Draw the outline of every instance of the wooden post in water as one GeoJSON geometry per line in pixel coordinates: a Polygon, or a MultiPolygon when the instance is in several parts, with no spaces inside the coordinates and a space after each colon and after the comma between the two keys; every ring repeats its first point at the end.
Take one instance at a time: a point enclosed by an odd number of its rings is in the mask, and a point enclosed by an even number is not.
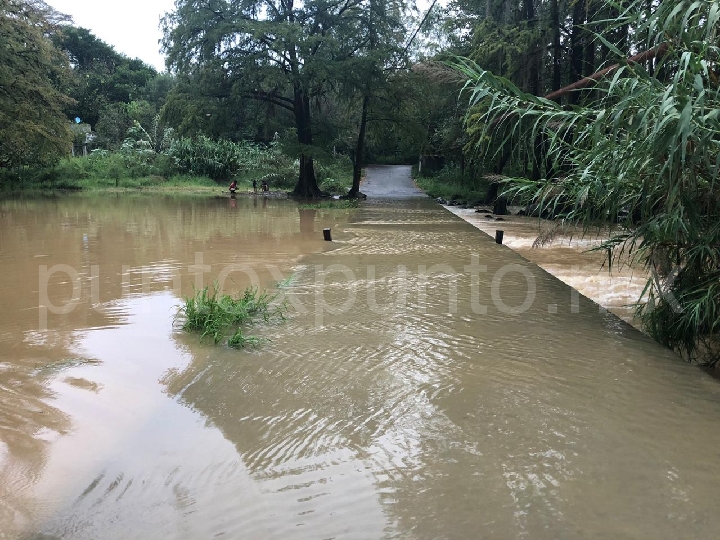
{"type": "Polygon", "coordinates": [[[504,231],[502,230],[496,230],[495,235],[495,240],[497,244],[501,244],[503,243],[503,239],[504,231]]]}
{"type": "Polygon", "coordinates": [[[324,228],[323,231],[324,240],[327,241],[332,241],[331,234],[331,229],[329,228],[324,228]]]}

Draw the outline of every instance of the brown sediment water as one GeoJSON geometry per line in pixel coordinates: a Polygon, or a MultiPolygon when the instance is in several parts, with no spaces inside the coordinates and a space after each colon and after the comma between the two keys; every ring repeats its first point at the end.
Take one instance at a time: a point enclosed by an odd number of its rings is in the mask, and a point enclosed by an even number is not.
{"type": "Polygon", "coordinates": [[[504,232],[503,244],[551,274],[627,322],[639,327],[639,323],[634,318],[634,307],[641,299],[648,277],[646,270],[639,265],[626,262],[614,266],[608,265],[605,253],[591,250],[607,238],[608,231],[603,228],[594,228],[585,232],[578,228],[536,218],[515,215],[495,216],[485,211],[478,212],[473,208],[463,208],[455,206],[445,206],[448,210],[494,238],[497,229],[504,232]],[[547,241],[543,243],[543,237],[547,237],[547,241]]]}
{"type": "Polygon", "coordinates": [[[720,386],[705,373],[689,366],[614,316],[428,199],[374,200],[350,210],[298,210],[294,202],[277,200],[86,196],[44,200],[0,202],[0,261],[2,265],[0,328],[0,534],[8,538],[406,538],[410,539],[467,538],[715,538],[720,527],[715,498],[720,477],[715,464],[720,443],[720,386]],[[172,323],[181,295],[226,274],[225,289],[237,291],[254,282],[263,287],[292,276],[282,289],[291,308],[285,324],[255,327],[250,332],[272,339],[256,350],[239,351],[198,341],[172,323]],[[331,226],[334,242],[323,242],[322,228],[331,226]],[[75,294],[78,305],[59,314],[75,294]]]}

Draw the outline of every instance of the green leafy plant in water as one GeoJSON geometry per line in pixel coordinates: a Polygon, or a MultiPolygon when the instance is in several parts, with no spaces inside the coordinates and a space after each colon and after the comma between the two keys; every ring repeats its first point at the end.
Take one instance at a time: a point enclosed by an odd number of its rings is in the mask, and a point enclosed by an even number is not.
{"type": "Polygon", "coordinates": [[[228,346],[234,348],[243,348],[247,346],[257,347],[265,341],[265,339],[254,336],[247,336],[243,334],[242,329],[238,328],[232,336],[228,340],[228,346]]]}
{"type": "Polygon", "coordinates": [[[287,305],[283,302],[277,303],[278,294],[265,291],[259,291],[257,287],[249,287],[237,298],[219,292],[219,286],[216,282],[212,288],[206,286],[191,297],[185,297],[183,303],[179,308],[177,316],[183,320],[182,328],[187,331],[199,333],[201,338],[210,337],[215,344],[229,335],[228,345],[235,348],[241,348],[248,345],[256,346],[264,340],[253,336],[246,336],[243,332],[243,327],[260,319],[267,323],[277,320],[284,321],[287,305]]]}

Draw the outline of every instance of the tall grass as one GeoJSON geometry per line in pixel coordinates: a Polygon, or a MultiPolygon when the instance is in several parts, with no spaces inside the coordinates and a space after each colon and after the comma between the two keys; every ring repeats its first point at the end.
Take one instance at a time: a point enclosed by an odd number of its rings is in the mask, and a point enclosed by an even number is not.
{"type": "Polygon", "coordinates": [[[287,309],[286,303],[277,303],[277,294],[259,290],[255,287],[247,287],[242,294],[236,298],[229,295],[220,293],[218,284],[216,282],[211,288],[207,286],[196,292],[194,296],[184,298],[183,303],[179,308],[176,317],[182,321],[182,328],[187,331],[199,333],[201,340],[209,336],[215,344],[227,338],[229,347],[241,348],[249,345],[256,346],[262,342],[261,338],[244,335],[245,328],[258,320],[269,322],[276,320],[284,320],[287,309]]]}

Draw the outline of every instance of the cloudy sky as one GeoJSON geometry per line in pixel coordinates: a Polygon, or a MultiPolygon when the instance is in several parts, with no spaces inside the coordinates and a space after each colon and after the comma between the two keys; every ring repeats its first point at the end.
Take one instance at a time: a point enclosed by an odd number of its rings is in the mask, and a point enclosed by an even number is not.
{"type": "MultiPolygon", "coordinates": [[[[161,35],[159,28],[159,21],[162,15],[173,10],[175,0],[46,0],[46,2],[57,10],[73,17],[76,26],[87,28],[98,38],[113,46],[115,50],[131,58],[138,58],[153,66],[159,71],[165,71],[164,58],[159,52],[161,35]]],[[[424,12],[432,0],[417,0],[417,6],[424,12]]],[[[445,5],[447,0],[439,0],[439,4],[445,5]]]]}
{"type": "Polygon", "coordinates": [[[158,40],[162,37],[159,28],[159,19],[164,13],[173,10],[174,0],[46,0],[47,3],[59,11],[72,16],[76,26],[87,28],[97,37],[114,46],[115,50],[132,58],[139,58],[161,71],[165,70],[163,57],[160,53],[158,40]]]}

